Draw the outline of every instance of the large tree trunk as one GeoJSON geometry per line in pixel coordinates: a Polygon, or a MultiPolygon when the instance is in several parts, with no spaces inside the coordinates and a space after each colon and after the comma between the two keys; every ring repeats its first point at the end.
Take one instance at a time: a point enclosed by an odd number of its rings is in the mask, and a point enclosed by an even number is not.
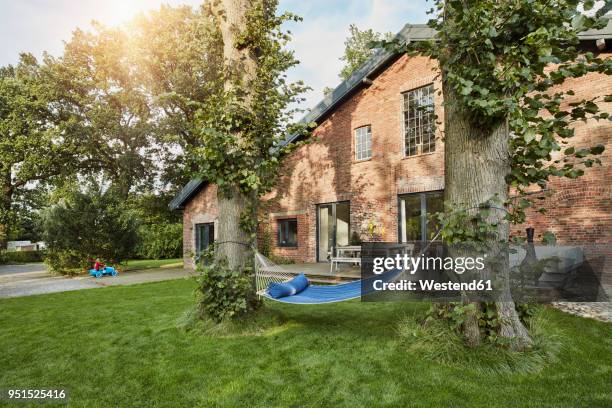
{"type": "Polygon", "coordinates": [[[11,176],[9,172],[7,175],[3,176],[0,182],[2,181],[0,193],[0,250],[3,250],[7,248],[8,239],[8,235],[10,228],[10,213],[14,188],[11,183],[11,176]]]}
{"type": "MultiPolygon", "coordinates": [[[[255,56],[248,47],[238,44],[239,35],[247,28],[247,14],[256,0],[220,0],[213,4],[213,10],[218,20],[223,41],[224,61],[227,75],[224,86],[226,93],[234,92],[244,95],[241,101],[247,109],[250,102],[249,91],[249,85],[256,75],[257,61],[255,56]]],[[[233,186],[228,196],[220,189],[218,195],[218,206],[219,212],[217,242],[219,243],[216,254],[216,258],[226,258],[231,268],[237,268],[246,265],[250,257],[249,245],[249,234],[240,227],[240,216],[245,213],[249,205],[253,204],[247,195],[239,191],[238,186],[233,186]]],[[[241,129],[235,129],[234,134],[238,142],[237,148],[241,148],[241,129]]]]}
{"type": "MultiPolygon", "coordinates": [[[[445,201],[453,208],[465,208],[474,213],[481,204],[493,202],[500,206],[508,199],[508,187],[504,177],[510,172],[509,133],[507,121],[502,121],[491,127],[474,125],[459,102],[455,91],[443,77],[443,88],[445,103],[445,201]]],[[[530,344],[531,340],[515,309],[515,305],[511,297],[507,280],[509,271],[507,261],[501,272],[505,274],[505,288],[503,297],[496,303],[501,325],[499,335],[506,338],[512,338],[514,347],[520,349],[530,344]]],[[[509,225],[503,210],[491,210],[487,222],[497,224],[496,235],[491,242],[509,242],[509,225]]],[[[475,318],[471,318],[464,324],[463,331],[469,345],[477,345],[480,341],[478,322],[475,318]]]]}
{"type": "Polygon", "coordinates": [[[217,259],[227,259],[229,266],[233,269],[240,268],[248,264],[251,254],[247,245],[249,245],[249,234],[240,227],[240,223],[241,215],[246,211],[249,204],[247,197],[239,192],[234,187],[230,198],[220,191],[217,195],[219,213],[217,239],[221,244],[216,247],[216,254],[217,259]]]}

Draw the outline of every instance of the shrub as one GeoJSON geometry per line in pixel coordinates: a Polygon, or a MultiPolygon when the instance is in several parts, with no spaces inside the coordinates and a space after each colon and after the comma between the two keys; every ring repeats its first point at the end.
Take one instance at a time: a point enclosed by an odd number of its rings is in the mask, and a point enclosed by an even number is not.
{"type": "Polygon", "coordinates": [[[42,262],[44,257],[44,251],[2,251],[0,254],[0,264],[25,263],[42,262]]]}
{"type": "Polygon", "coordinates": [[[271,257],[272,239],[273,239],[269,224],[260,222],[261,226],[259,236],[257,241],[258,247],[258,252],[262,254],[263,256],[267,257],[271,257]]]}
{"type": "Polygon", "coordinates": [[[358,232],[357,231],[353,231],[351,235],[350,241],[350,245],[354,246],[358,246],[362,244],[362,240],[358,232]]]}
{"type": "Polygon", "coordinates": [[[48,209],[44,215],[43,229],[44,233],[44,239],[47,245],[47,255],[45,261],[53,272],[69,274],[88,269],[93,259],[97,257],[107,263],[116,264],[121,262],[133,255],[138,239],[136,218],[112,192],[101,193],[97,192],[82,193],[78,192],[70,192],[63,202],[48,209]]]}
{"type": "Polygon", "coordinates": [[[179,258],[182,256],[183,242],[183,226],[179,223],[173,224],[144,225],[139,228],[139,244],[136,252],[138,257],[145,259],[164,259],[179,258]]]}
{"type": "Polygon", "coordinates": [[[246,316],[252,311],[259,308],[261,302],[253,291],[254,279],[251,269],[236,270],[229,268],[227,260],[212,260],[212,256],[210,252],[204,256],[205,261],[198,266],[200,273],[198,280],[198,291],[200,296],[199,309],[200,318],[204,320],[209,319],[217,323],[246,316]]]}

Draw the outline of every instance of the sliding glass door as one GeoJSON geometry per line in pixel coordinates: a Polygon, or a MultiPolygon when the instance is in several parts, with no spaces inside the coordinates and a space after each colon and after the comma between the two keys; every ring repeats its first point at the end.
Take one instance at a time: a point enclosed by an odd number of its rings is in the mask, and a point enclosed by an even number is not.
{"type": "Polygon", "coordinates": [[[322,204],[317,206],[317,261],[322,262],[329,260],[329,257],[335,254],[335,249],[339,246],[345,246],[349,244],[350,228],[350,202],[338,202],[336,203],[322,204]]]}
{"type": "Polygon", "coordinates": [[[435,213],[443,211],[443,191],[437,191],[435,192],[408,194],[399,196],[399,242],[422,241],[427,241],[433,239],[439,228],[437,221],[430,217],[435,213]]]}

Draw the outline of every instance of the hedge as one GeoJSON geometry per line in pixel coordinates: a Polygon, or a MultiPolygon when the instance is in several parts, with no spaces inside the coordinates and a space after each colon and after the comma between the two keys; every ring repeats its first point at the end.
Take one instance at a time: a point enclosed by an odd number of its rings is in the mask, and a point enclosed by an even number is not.
{"type": "Polygon", "coordinates": [[[0,251],[0,264],[15,264],[24,263],[43,262],[45,253],[44,251],[0,251]]]}

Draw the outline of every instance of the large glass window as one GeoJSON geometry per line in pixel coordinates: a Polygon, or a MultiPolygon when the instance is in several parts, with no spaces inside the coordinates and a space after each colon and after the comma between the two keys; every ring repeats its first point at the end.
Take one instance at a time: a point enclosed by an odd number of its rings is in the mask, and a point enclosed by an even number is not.
{"type": "Polygon", "coordinates": [[[412,194],[401,195],[399,198],[399,242],[422,241],[427,241],[433,239],[438,231],[439,225],[432,215],[443,211],[443,191],[412,194]]]}
{"type": "Polygon", "coordinates": [[[278,221],[278,246],[283,247],[298,247],[297,232],[297,219],[284,219],[278,221]]]}
{"type": "Polygon", "coordinates": [[[403,118],[404,122],[405,156],[412,156],[431,152],[435,151],[435,129],[434,106],[434,88],[432,84],[403,93],[403,118]]]}
{"type": "Polygon", "coordinates": [[[364,160],[368,159],[372,157],[372,135],[371,126],[367,125],[359,128],[355,130],[355,160],[364,160]]]}

